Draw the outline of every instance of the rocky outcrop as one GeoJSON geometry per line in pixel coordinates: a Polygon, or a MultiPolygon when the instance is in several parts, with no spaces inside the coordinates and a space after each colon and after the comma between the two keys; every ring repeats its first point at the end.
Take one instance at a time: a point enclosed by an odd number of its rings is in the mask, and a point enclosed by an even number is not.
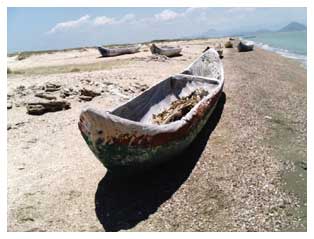
{"type": "Polygon", "coordinates": [[[27,109],[27,113],[33,115],[41,115],[47,112],[52,112],[66,110],[70,108],[70,103],[64,100],[59,100],[61,101],[56,101],[38,102],[33,102],[27,103],[26,107],[27,109]]]}

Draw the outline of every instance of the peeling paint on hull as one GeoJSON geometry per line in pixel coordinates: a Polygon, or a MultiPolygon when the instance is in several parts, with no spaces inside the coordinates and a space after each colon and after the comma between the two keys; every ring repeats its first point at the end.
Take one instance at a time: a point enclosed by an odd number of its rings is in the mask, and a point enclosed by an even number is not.
{"type": "Polygon", "coordinates": [[[213,112],[219,99],[221,92],[219,93],[209,108],[208,111],[193,129],[184,137],[178,140],[169,143],[151,147],[131,146],[120,144],[111,144],[99,143],[94,146],[89,137],[83,134],[83,137],[91,150],[104,166],[110,171],[123,174],[145,170],[169,160],[173,157],[179,154],[190,145],[202,129],[213,112]]]}
{"type": "Polygon", "coordinates": [[[78,125],[83,137],[94,154],[103,164],[109,170],[122,175],[127,173],[141,171],[162,163],[181,153],[189,146],[204,126],[214,110],[222,92],[224,83],[223,70],[222,64],[218,54],[215,50],[209,49],[196,60],[181,74],[173,75],[151,87],[138,96],[134,98],[110,112],[106,111],[101,111],[91,108],[82,109],[78,125]],[[186,114],[182,118],[167,124],[159,125],[153,123],[152,119],[154,114],[162,112],[169,107],[174,100],[189,95],[197,89],[203,89],[209,93],[204,97],[186,114]]]}

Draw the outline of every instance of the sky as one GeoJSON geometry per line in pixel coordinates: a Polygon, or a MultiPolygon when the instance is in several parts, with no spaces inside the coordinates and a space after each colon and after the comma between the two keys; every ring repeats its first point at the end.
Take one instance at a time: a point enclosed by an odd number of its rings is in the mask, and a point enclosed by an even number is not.
{"type": "Polygon", "coordinates": [[[31,8],[8,8],[8,27],[7,31],[8,43],[8,52],[56,49],[60,49],[120,43],[132,43],[148,41],[158,39],[165,39],[200,36],[205,33],[222,34],[235,34],[241,32],[248,32],[263,29],[277,30],[293,21],[306,24],[306,8],[108,8],[31,8]]]}

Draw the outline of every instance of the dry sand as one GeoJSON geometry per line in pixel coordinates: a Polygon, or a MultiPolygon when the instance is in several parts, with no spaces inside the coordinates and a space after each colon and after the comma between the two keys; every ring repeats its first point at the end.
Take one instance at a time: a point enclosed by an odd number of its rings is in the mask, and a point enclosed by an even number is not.
{"type": "Polygon", "coordinates": [[[12,70],[23,70],[42,67],[46,69],[57,66],[75,65],[79,68],[86,64],[110,65],[99,70],[72,72],[57,74],[10,74],[8,78],[8,92],[13,108],[8,110],[8,176],[8,231],[186,231],[306,231],[306,70],[297,62],[260,49],[245,53],[239,53],[234,49],[224,49],[225,88],[224,93],[212,117],[192,145],[181,156],[151,172],[126,180],[119,180],[110,175],[89,149],[80,134],[77,123],[80,111],[86,104],[101,109],[110,109],[140,93],[142,85],[150,86],[172,74],[182,72],[206,47],[226,39],[215,40],[198,40],[168,43],[183,46],[182,56],[164,60],[153,60],[148,50],[139,53],[111,58],[99,58],[98,52],[94,49],[37,55],[18,61],[13,57],[8,58],[8,66],[12,70]],[[102,94],[87,103],[78,101],[77,97],[70,99],[71,109],[37,116],[27,115],[24,103],[33,99],[34,89],[48,82],[58,83],[65,87],[71,87],[77,90],[83,87],[93,87],[103,90],[102,94]],[[17,93],[16,88],[22,85],[26,87],[17,93]]]}

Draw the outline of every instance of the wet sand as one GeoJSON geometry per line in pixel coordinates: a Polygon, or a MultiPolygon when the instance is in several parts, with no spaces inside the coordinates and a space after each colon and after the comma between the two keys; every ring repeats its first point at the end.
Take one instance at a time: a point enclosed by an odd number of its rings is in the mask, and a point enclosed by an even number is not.
{"type": "Polygon", "coordinates": [[[245,53],[238,53],[236,49],[224,49],[224,59],[225,83],[224,92],[214,113],[198,137],[186,151],[170,162],[144,174],[125,180],[117,179],[109,174],[88,148],[80,134],[77,125],[80,110],[87,104],[99,109],[111,109],[140,93],[143,86],[148,87],[171,75],[182,71],[208,46],[212,46],[226,39],[196,40],[168,43],[183,46],[182,56],[169,59],[154,59],[146,47],[139,53],[111,58],[100,58],[96,49],[31,56],[21,61],[16,61],[13,56],[8,59],[9,68],[23,73],[8,75],[8,86],[9,102],[13,104],[8,114],[8,231],[220,231],[306,231],[306,70],[297,62],[260,49],[245,53]],[[69,100],[72,109],[36,116],[26,114],[25,103],[34,98],[34,89],[47,82],[57,83],[67,88],[79,89],[86,87],[102,89],[101,95],[88,102],[80,102],[76,96],[69,100]],[[63,66],[63,73],[49,72],[49,68],[63,66]],[[71,72],[76,67],[79,71],[71,72]],[[71,69],[65,69],[69,64],[71,69]]]}

